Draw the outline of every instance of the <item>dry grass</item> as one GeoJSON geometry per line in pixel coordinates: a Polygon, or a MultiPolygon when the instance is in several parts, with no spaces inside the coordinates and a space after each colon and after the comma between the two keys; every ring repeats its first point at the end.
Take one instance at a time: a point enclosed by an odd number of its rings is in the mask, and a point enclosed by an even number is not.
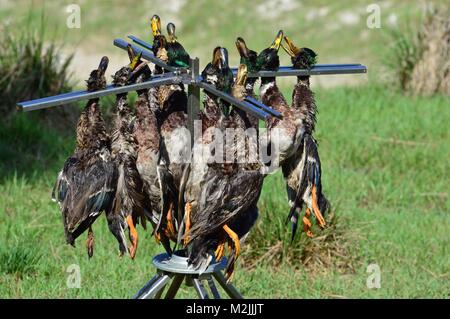
{"type": "Polygon", "coordinates": [[[450,95],[450,13],[449,9],[443,6],[435,6],[431,3],[427,3],[426,10],[421,25],[417,29],[411,27],[390,31],[394,41],[391,53],[387,62],[388,66],[396,72],[396,79],[400,84],[402,89],[415,95],[419,95],[428,96],[439,93],[450,95]]]}
{"type": "MultiPolygon", "coordinates": [[[[332,269],[341,273],[354,273],[359,262],[359,258],[355,252],[350,250],[358,240],[359,234],[358,230],[348,228],[344,217],[338,217],[333,210],[327,217],[327,226],[324,230],[314,229],[314,237],[309,239],[301,229],[292,244],[285,240],[277,240],[271,245],[264,248],[260,247],[256,248],[255,242],[250,239],[250,243],[245,246],[243,254],[242,266],[247,269],[251,269],[263,263],[275,268],[287,264],[295,268],[303,268],[311,271],[315,273],[319,270],[325,273],[332,269]]],[[[263,235],[260,228],[256,236],[260,239],[263,235]]],[[[285,233],[289,233],[288,226],[285,233]]]]}
{"type": "Polygon", "coordinates": [[[413,70],[410,84],[410,88],[413,93],[427,96],[437,93],[442,93],[450,96],[450,11],[443,8],[435,8],[431,5],[427,8],[427,12],[422,27],[419,32],[418,37],[419,41],[424,46],[421,58],[415,66],[413,70]]]}

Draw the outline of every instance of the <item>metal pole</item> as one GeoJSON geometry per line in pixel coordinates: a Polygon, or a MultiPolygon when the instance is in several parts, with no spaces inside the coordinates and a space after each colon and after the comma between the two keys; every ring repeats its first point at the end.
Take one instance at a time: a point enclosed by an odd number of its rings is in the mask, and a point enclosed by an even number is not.
{"type": "Polygon", "coordinates": [[[165,299],[171,299],[175,298],[176,294],[178,291],[183,281],[185,276],[182,274],[176,274],[174,277],[174,278],[170,287],[166,294],[165,299]]]}
{"type": "Polygon", "coordinates": [[[190,60],[191,81],[188,85],[188,128],[191,135],[191,148],[194,144],[194,122],[199,118],[200,106],[200,88],[195,84],[199,76],[199,59],[195,58],[190,60]]]}
{"type": "Polygon", "coordinates": [[[194,285],[194,287],[200,299],[209,299],[209,297],[204,287],[202,282],[197,278],[193,278],[192,280],[194,285]]]}
{"type": "Polygon", "coordinates": [[[231,298],[238,299],[242,299],[244,298],[239,292],[232,284],[228,284],[226,281],[225,277],[223,275],[220,271],[216,271],[218,272],[214,272],[213,274],[215,278],[219,283],[225,291],[231,298]]]}
{"type": "Polygon", "coordinates": [[[170,279],[171,278],[167,275],[164,275],[158,279],[152,286],[151,288],[138,298],[139,299],[149,299],[154,298],[155,295],[161,290],[162,290],[170,279]]]}

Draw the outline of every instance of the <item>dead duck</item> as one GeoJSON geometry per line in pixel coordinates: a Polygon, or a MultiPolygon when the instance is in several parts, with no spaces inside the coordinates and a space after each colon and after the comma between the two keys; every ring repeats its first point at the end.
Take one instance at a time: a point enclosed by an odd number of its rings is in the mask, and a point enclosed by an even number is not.
{"type": "MultiPolygon", "coordinates": [[[[158,242],[161,242],[168,253],[171,254],[172,250],[170,246],[170,241],[164,230],[165,225],[165,220],[162,212],[165,208],[165,204],[164,197],[169,196],[174,197],[173,193],[169,185],[164,183],[166,179],[161,177],[161,172],[159,165],[161,155],[160,152],[161,142],[160,127],[158,119],[159,109],[154,104],[150,103],[148,90],[144,89],[138,91],[138,97],[135,103],[136,117],[134,128],[134,136],[137,142],[137,153],[136,166],[143,183],[143,188],[145,195],[148,199],[151,207],[150,214],[146,214],[154,227],[154,233],[158,242]]],[[[150,76],[145,73],[140,76],[136,82],[148,80],[150,76]]]]}
{"type": "MultiPolygon", "coordinates": [[[[277,85],[275,77],[261,77],[260,96],[261,102],[272,107],[283,115],[282,119],[272,117],[267,120],[268,137],[271,159],[269,170],[277,169],[284,161],[294,155],[297,151],[301,143],[304,130],[305,115],[298,109],[290,107],[277,85]]],[[[257,59],[257,64],[258,70],[269,71],[277,71],[280,64],[278,53],[284,33],[280,30],[277,35],[271,46],[260,52],[257,59]]]]}
{"type": "Polygon", "coordinates": [[[181,67],[185,68],[189,67],[190,60],[190,56],[181,44],[177,40],[175,33],[176,28],[174,23],[168,23],[167,26],[168,42],[167,46],[169,65],[177,67],[181,67]]]}
{"type": "MultiPolygon", "coordinates": [[[[223,132],[228,128],[245,127],[244,120],[236,121],[227,114],[227,105],[222,105],[216,97],[205,94],[205,114],[209,121],[207,125],[211,125],[204,131],[202,143],[195,143],[193,154],[203,151],[207,154],[202,161],[194,159],[185,192],[185,220],[186,226],[184,238],[184,243],[188,253],[189,263],[202,271],[206,268],[214,257],[219,258],[223,255],[225,242],[230,245],[230,256],[225,276],[230,279],[234,269],[235,262],[240,253],[240,236],[245,236],[257,216],[251,209],[259,196],[263,179],[260,170],[245,169],[245,164],[240,164],[235,161],[229,162],[219,162],[217,158],[210,162],[218,149],[211,150],[208,143],[212,143],[212,138],[220,139],[219,135],[213,137],[215,127],[223,132]],[[251,219],[244,215],[251,212],[251,219]],[[239,224],[248,220],[246,225],[239,224]],[[236,229],[231,228],[232,224],[236,229]]],[[[245,92],[245,87],[241,85],[244,75],[240,74],[237,79],[242,90],[232,87],[234,78],[229,76],[231,71],[228,66],[227,51],[219,47],[214,50],[213,60],[202,73],[205,80],[217,88],[227,88],[234,93],[239,92],[245,92]]]]}
{"type": "MultiPolygon", "coordinates": [[[[323,216],[329,207],[329,202],[322,193],[321,174],[321,164],[319,155],[317,142],[312,135],[315,127],[317,110],[314,95],[310,88],[309,76],[298,76],[292,95],[292,107],[301,111],[304,116],[304,131],[302,144],[298,152],[284,163],[282,167],[287,186],[287,190],[289,202],[291,208],[287,219],[292,222],[292,238],[294,238],[296,232],[299,216],[304,202],[306,205],[305,214],[302,220],[304,231],[308,237],[312,237],[310,216],[312,211],[320,227],[325,227],[326,223],[323,216]]],[[[317,54],[312,50],[308,48],[297,48],[291,40],[285,36],[284,41],[283,48],[291,57],[293,68],[300,69],[311,69],[316,62],[317,54]]]]}
{"type": "MultiPolygon", "coordinates": [[[[259,71],[257,60],[258,55],[256,51],[252,50],[247,47],[246,43],[242,37],[238,37],[235,43],[240,56],[240,63],[246,65],[248,73],[254,73],[259,71]]],[[[254,85],[258,78],[254,77],[246,78],[245,91],[246,89],[246,96],[256,98],[254,90],[254,85]]],[[[251,127],[258,128],[259,122],[258,118],[255,116],[244,112],[240,115],[244,116],[246,123],[246,127],[251,127]]]]}
{"type": "MultiPolygon", "coordinates": [[[[117,174],[115,165],[111,157],[111,144],[100,109],[99,99],[95,98],[88,101],[78,121],[76,133],[76,148],[74,154],[66,160],[64,167],[59,173],[52,192],[52,198],[60,204],[67,243],[74,245],[76,240],[85,230],[89,228],[87,244],[88,257],[92,257],[93,253],[94,238],[91,226],[102,212],[110,213],[116,189],[117,174]]],[[[98,68],[92,71],[87,82],[87,91],[93,91],[100,90],[106,87],[105,73],[109,61],[107,57],[103,57],[98,68]]]]}
{"type": "MultiPolygon", "coordinates": [[[[235,206],[238,207],[234,217],[229,220],[228,227],[235,232],[239,240],[239,244],[238,248],[230,235],[222,239],[215,251],[216,260],[220,260],[224,251],[224,246],[227,242],[231,251],[229,255],[226,273],[228,279],[231,279],[239,252],[243,244],[251,229],[255,224],[259,215],[259,211],[257,205],[259,199],[263,184],[262,164],[259,160],[258,146],[259,142],[257,134],[251,133],[247,135],[248,129],[257,129],[257,122],[249,120],[249,115],[244,111],[234,107],[230,115],[232,122],[231,126],[235,131],[235,139],[232,147],[226,145],[227,152],[234,153],[228,158],[234,158],[238,166],[238,170],[231,182],[231,189],[236,189],[241,190],[247,188],[250,190],[243,194],[241,193],[235,193],[229,196],[232,200],[235,206]]],[[[246,64],[240,64],[238,68],[236,79],[231,91],[233,97],[239,100],[243,100],[252,92],[247,84],[248,69],[246,64]]]]}
{"type": "MultiPolygon", "coordinates": [[[[133,134],[135,118],[128,104],[127,97],[127,93],[121,93],[116,96],[116,114],[114,130],[112,136],[112,157],[116,164],[118,171],[117,188],[112,211],[107,217],[109,228],[119,242],[119,250],[121,255],[128,252],[132,260],[135,256],[138,242],[138,234],[136,229],[136,225],[140,220],[144,228],[146,227],[145,216],[145,212],[150,210],[148,201],[143,192],[143,182],[136,167],[137,149],[137,143],[133,134]],[[125,232],[128,228],[128,236],[131,242],[129,249],[125,238],[125,232]]],[[[131,46],[127,46],[130,59],[130,64],[122,68],[115,73],[113,77],[113,84],[116,86],[124,86],[132,83],[136,78],[139,72],[147,66],[141,61],[141,55],[135,55],[131,46]]]]}
{"type": "MultiPolygon", "coordinates": [[[[158,164],[159,177],[164,188],[171,191],[163,192],[161,220],[158,227],[158,237],[164,232],[166,237],[176,242],[178,226],[182,217],[178,214],[179,190],[184,168],[189,159],[190,151],[190,136],[187,126],[187,96],[185,92],[183,84],[162,85],[151,92],[152,96],[152,106],[158,110],[158,122],[160,126],[161,141],[160,146],[160,160],[158,164]]],[[[174,60],[178,55],[172,53],[174,46],[170,46],[165,37],[157,29],[155,32],[155,26],[159,26],[161,22],[152,24],[155,37],[153,44],[153,50],[156,56],[169,65],[179,66],[174,60]]],[[[168,28],[169,32],[174,32],[174,25],[172,29],[169,23],[168,28]]],[[[153,21],[159,21],[159,17],[154,16],[153,21]]]]}

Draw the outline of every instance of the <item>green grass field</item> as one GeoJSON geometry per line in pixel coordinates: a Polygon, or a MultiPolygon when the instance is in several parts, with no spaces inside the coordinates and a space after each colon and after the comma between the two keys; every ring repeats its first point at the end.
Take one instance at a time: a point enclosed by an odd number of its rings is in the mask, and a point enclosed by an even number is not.
{"type": "MultiPolygon", "coordinates": [[[[239,261],[234,283],[247,298],[450,298],[450,254],[449,250],[450,204],[448,189],[450,174],[449,98],[442,96],[428,98],[410,97],[383,82],[380,59],[387,51],[383,31],[369,31],[369,41],[360,35],[365,29],[365,19],[361,18],[358,24],[332,30],[322,27],[337,21],[343,12],[358,8],[364,12],[367,2],[354,0],[336,3],[304,1],[296,10],[296,16],[287,11],[275,17],[263,19],[241,0],[232,12],[226,0],[219,4],[222,14],[213,19],[212,14],[218,10],[200,1],[180,9],[184,15],[168,10],[157,1],[156,10],[147,3],[143,9],[125,4],[128,14],[135,14],[139,19],[114,22],[122,6],[104,11],[106,4],[84,3],[81,9],[97,15],[86,15],[85,25],[78,31],[56,27],[55,39],[62,39],[69,32],[75,32],[66,40],[68,47],[78,45],[79,50],[95,52],[98,57],[104,54],[121,54],[125,63],[127,55],[111,47],[110,39],[128,34],[145,35],[146,19],[157,11],[173,17],[180,26],[180,41],[196,55],[207,59],[213,46],[222,43],[232,49],[235,36],[244,35],[258,49],[268,45],[280,26],[319,52],[320,63],[359,62],[369,65],[369,81],[363,75],[349,76],[367,84],[358,86],[327,88],[315,87],[319,112],[316,136],[322,161],[324,191],[333,206],[330,227],[322,232],[314,228],[315,238],[309,241],[302,232],[290,245],[290,229],[283,223],[288,210],[285,188],[280,172],[266,178],[260,202],[260,218],[239,261]],[[369,289],[366,285],[368,264],[378,264],[381,271],[381,289],[369,289]],[[328,14],[317,21],[305,19],[308,11],[327,6],[328,14]],[[245,20],[248,13],[252,19],[252,24],[245,20]],[[202,27],[199,21],[204,21],[209,28],[202,27]],[[89,44],[98,39],[96,46],[89,44]]],[[[58,206],[50,200],[50,193],[57,173],[74,146],[73,127],[64,135],[38,120],[39,114],[16,114],[0,125],[0,298],[130,298],[153,274],[150,257],[164,249],[156,244],[149,231],[140,230],[140,241],[136,259],[119,258],[116,240],[110,235],[103,217],[93,226],[96,239],[94,258],[88,260],[82,235],[75,249],[66,245],[58,206]],[[67,288],[68,267],[73,264],[79,265],[81,272],[81,288],[67,288]]],[[[63,4],[47,0],[45,7],[49,26],[65,20],[63,4]]],[[[420,11],[403,0],[387,5],[381,1],[400,18],[420,11]]],[[[14,6],[10,3],[0,10],[0,17],[20,20],[19,16],[28,11],[26,6],[14,6]]],[[[290,98],[294,79],[281,81],[286,98],[290,98]]],[[[42,1],[34,1],[32,24],[39,20],[42,1]]],[[[179,297],[195,297],[194,292],[184,287],[179,297]]],[[[233,50],[231,62],[235,64],[237,55],[233,50]]],[[[287,65],[288,59],[283,55],[282,61],[287,65]]]]}

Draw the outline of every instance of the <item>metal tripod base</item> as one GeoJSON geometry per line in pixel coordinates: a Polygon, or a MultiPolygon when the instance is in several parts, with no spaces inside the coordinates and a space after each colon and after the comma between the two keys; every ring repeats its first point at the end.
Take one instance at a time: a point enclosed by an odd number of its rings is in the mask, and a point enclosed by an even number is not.
{"type": "Polygon", "coordinates": [[[142,288],[133,297],[133,299],[160,299],[166,287],[169,286],[164,298],[167,299],[174,299],[184,279],[187,286],[192,286],[196,291],[200,299],[209,299],[208,293],[203,282],[206,282],[214,299],[221,299],[220,295],[214,281],[215,279],[231,299],[243,299],[243,297],[235,287],[231,284],[226,282],[225,278],[221,271],[226,267],[226,258],[222,258],[220,262],[211,263],[207,269],[201,274],[191,266],[188,266],[187,259],[184,255],[184,251],[177,251],[171,257],[166,253],[159,254],[153,258],[152,263],[157,269],[157,274],[142,288]]]}

